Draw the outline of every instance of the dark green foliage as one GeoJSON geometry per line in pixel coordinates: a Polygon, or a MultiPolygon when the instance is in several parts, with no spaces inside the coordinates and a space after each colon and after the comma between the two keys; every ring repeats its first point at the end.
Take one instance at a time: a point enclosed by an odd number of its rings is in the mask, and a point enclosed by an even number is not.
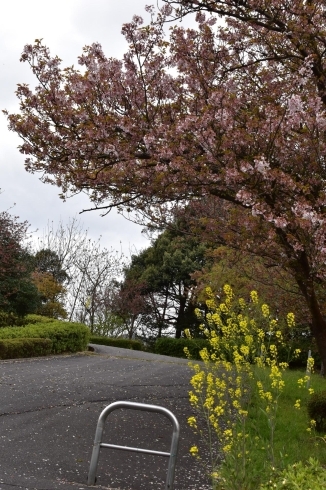
{"type": "Polygon", "coordinates": [[[290,328],[285,324],[282,329],[284,344],[283,346],[278,345],[278,356],[280,361],[289,363],[290,368],[305,368],[307,364],[307,361],[309,350],[314,360],[314,367],[318,369],[321,365],[321,360],[315,340],[311,333],[310,326],[307,324],[303,324],[290,328]],[[296,349],[300,349],[300,354],[297,356],[293,355],[296,349]]]}
{"type": "Polygon", "coordinates": [[[27,324],[26,317],[25,318],[19,317],[13,313],[3,312],[5,311],[0,311],[0,327],[22,326],[27,324]]]}
{"type": "Polygon", "coordinates": [[[121,338],[114,338],[95,336],[91,336],[89,342],[94,344],[118,347],[135,350],[142,350],[142,343],[139,341],[121,338]]]}
{"type": "Polygon", "coordinates": [[[148,336],[160,337],[167,328],[174,328],[176,338],[180,337],[186,327],[193,333],[198,331],[199,322],[193,311],[197,305],[194,296],[194,290],[196,282],[193,276],[194,272],[201,270],[207,260],[207,245],[199,239],[183,233],[178,227],[178,223],[174,222],[175,229],[169,229],[160,234],[156,239],[152,241],[152,245],[137,255],[132,256],[131,264],[125,270],[125,285],[130,281],[135,281],[142,286],[142,293],[147,299],[147,308],[144,312],[143,322],[146,326],[145,340],[148,336]]]}
{"type": "Polygon", "coordinates": [[[37,288],[33,282],[28,278],[17,281],[12,281],[11,285],[13,288],[13,292],[8,297],[8,303],[6,307],[8,311],[12,312],[20,317],[24,317],[26,314],[35,312],[41,304],[41,299],[37,288]]]}
{"type": "Polygon", "coordinates": [[[38,251],[33,258],[35,270],[42,273],[48,273],[59,283],[63,283],[69,279],[68,275],[62,267],[62,261],[56,252],[49,249],[43,249],[38,251]]]}
{"type": "Polygon", "coordinates": [[[306,339],[296,339],[288,345],[287,343],[283,346],[278,346],[278,358],[280,362],[288,362],[291,369],[292,368],[305,368],[307,364],[307,361],[309,350],[311,351],[311,355],[314,360],[314,365],[316,369],[321,363],[320,356],[314,339],[308,338],[306,339]],[[296,349],[300,349],[301,353],[297,356],[292,355],[296,349]]]}
{"type": "MultiPolygon", "coordinates": [[[[42,315],[36,314],[27,314],[25,318],[25,325],[32,325],[38,323],[51,323],[58,322],[58,320],[52,317],[46,317],[42,315]]],[[[61,322],[65,324],[67,323],[65,322],[61,322]]]]}
{"type": "Polygon", "coordinates": [[[90,333],[89,328],[84,324],[64,322],[59,320],[39,322],[32,325],[28,325],[24,327],[10,327],[0,329],[0,339],[29,338],[46,338],[51,339],[53,343],[51,353],[56,354],[67,352],[74,352],[86,350],[89,341],[90,333]]]}
{"type": "Polygon", "coordinates": [[[25,274],[25,277],[16,277],[10,270],[5,278],[0,279],[0,310],[9,313],[11,313],[16,316],[22,317],[37,310],[37,309],[41,303],[41,299],[37,288],[29,276],[29,273],[26,268],[26,264],[22,263],[21,268],[25,267],[24,271],[21,275],[25,274]]]}
{"type": "Polygon", "coordinates": [[[315,420],[316,424],[316,430],[319,432],[326,432],[326,391],[319,391],[312,394],[308,401],[307,409],[310,419],[315,420]]]}
{"type": "Polygon", "coordinates": [[[28,226],[26,222],[22,223],[18,222],[16,217],[12,217],[6,212],[0,212],[0,309],[8,313],[12,313],[21,317],[36,310],[40,302],[40,297],[37,289],[32,280],[31,275],[33,268],[33,258],[30,252],[24,244],[28,226]]]}
{"type": "Polygon", "coordinates": [[[0,310],[0,327],[11,327],[15,326],[19,327],[39,323],[51,323],[56,321],[56,318],[46,317],[36,314],[29,314],[23,317],[17,316],[16,314],[12,313],[5,312],[0,310]]]}
{"type": "Polygon", "coordinates": [[[0,359],[10,359],[43,356],[51,354],[53,344],[52,340],[45,338],[17,338],[11,339],[0,340],[0,359]]]}
{"type": "Polygon", "coordinates": [[[189,351],[191,358],[199,360],[200,358],[199,352],[204,348],[209,349],[209,341],[205,339],[190,339],[182,338],[178,339],[165,337],[158,339],[155,344],[155,353],[170,356],[183,358],[187,357],[184,351],[185,347],[187,347],[189,351]]]}

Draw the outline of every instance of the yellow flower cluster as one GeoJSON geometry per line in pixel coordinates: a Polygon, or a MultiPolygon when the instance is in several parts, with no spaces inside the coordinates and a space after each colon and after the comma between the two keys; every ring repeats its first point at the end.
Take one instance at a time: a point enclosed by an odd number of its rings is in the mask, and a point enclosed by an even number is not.
{"type": "Polygon", "coordinates": [[[188,422],[189,426],[195,429],[197,428],[197,421],[195,417],[193,416],[188,418],[188,422]]]}
{"type": "Polygon", "coordinates": [[[312,357],[308,357],[307,362],[307,372],[312,373],[314,368],[314,359],[312,357]]]}
{"type": "Polygon", "coordinates": [[[258,293],[255,291],[251,291],[250,296],[251,300],[253,304],[258,304],[258,293]]]}
{"type": "MultiPolygon", "coordinates": [[[[224,453],[225,460],[230,459],[234,465],[239,461],[240,474],[245,464],[249,464],[246,426],[251,393],[249,389],[256,389],[261,402],[261,409],[266,416],[271,435],[271,447],[275,428],[279,397],[284,389],[283,373],[289,364],[285,362],[278,362],[278,346],[284,345],[283,333],[276,319],[271,317],[271,313],[267,304],[259,305],[259,298],[256,291],[251,292],[249,305],[241,298],[236,301],[231,287],[225,284],[223,302],[218,306],[215,301],[215,297],[210,288],[206,288],[208,314],[203,319],[200,312],[196,310],[197,317],[203,320],[201,330],[208,339],[210,347],[201,350],[200,354],[203,364],[191,364],[194,373],[191,379],[192,390],[189,394],[192,407],[201,412],[208,425],[209,443],[213,446],[214,435],[216,442],[224,453]],[[253,311],[258,313],[253,319],[253,311]],[[262,380],[256,377],[262,374],[262,380]]],[[[298,382],[303,386],[308,380],[313,368],[313,359],[308,362],[307,375],[298,382]]],[[[296,327],[294,313],[289,313],[286,319],[288,328],[296,327]]],[[[188,424],[198,432],[198,419],[193,416],[188,418],[188,424]]],[[[200,452],[196,445],[189,450],[197,458],[200,452]]],[[[211,475],[216,481],[219,477],[213,464],[211,475]]],[[[300,400],[296,400],[294,407],[300,410],[300,400]]],[[[301,351],[297,349],[294,353],[297,357],[301,351]]],[[[186,331],[186,337],[191,335],[186,331]]]]}
{"type": "Polygon", "coordinates": [[[301,400],[299,399],[297,400],[296,401],[294,405],[294,408],[299,409],[301,408],[301,400]]]}
{"type": "Polygon", "coordinates": [[[287,314],[287,324],[289,328],[294,328],[295,326],[295,315],[291,312],[287,314]]]}
{"type": "Polygon", "coordinates": [[[198,456],[199,451],[197,446],[192,446],[190,449],[190,453],[194,456],[198,456]]]}
{"type": "Polygon", "coordinates": [[[299,379],[298,380],[297,382],[300,388],[303,388],[305,384],[307,384],[309,382],[310,378],[311,377],[307,375],[299,379]]]}
{"type": "Polygon", "coordinates": [[[270,314],[269,308],[267,304],[263,304],[261,307],[262,312],[263,316],[263,317],[268,318],[270,314]]]}

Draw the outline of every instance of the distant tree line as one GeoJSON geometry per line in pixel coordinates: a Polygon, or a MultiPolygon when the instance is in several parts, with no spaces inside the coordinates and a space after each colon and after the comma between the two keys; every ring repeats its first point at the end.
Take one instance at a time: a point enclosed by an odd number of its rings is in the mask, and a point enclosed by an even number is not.
{"type": "Polygon", "coordinates": [[[285,316],[289,309],[295,310],[298,324],[305,325],[309,324],[309,314],[292,277],[280,267],[271,267],[261,258],[206,241],[201,235],[190,232],[186,216],[174,218],[169,227],[152,233],[150,246],[132,255],[129,261],[119,252],[102,247],[99,241],[92,241],[78,221],[73,218],[66,226],[61,222],[56,229],[50,224],[36,244],[26,242],[28,224],[3,211],[0,215],[0,325],[12,324],[15,318],[23,319],[29,312],[56,318],[82,322],[88,325],[93,334],[116,337],[140,338],[150,343],[163,336],[182,337],[186,327],[196,337],[202,336],[196,309],[205,314],[205,288],[209,285],[218,298],[225,283],[229,283],[237,293],[249,299],[251,289],[259,289],[261,300],[268,302],[274,310],[275,315],[285,316]]]}

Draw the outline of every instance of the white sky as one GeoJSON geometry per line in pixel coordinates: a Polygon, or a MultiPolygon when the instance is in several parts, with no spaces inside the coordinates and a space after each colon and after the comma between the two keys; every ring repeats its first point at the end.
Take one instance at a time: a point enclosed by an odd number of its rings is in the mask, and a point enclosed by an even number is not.
{"type": "MultiPolygon", "coordinates": [[[[36,38],[43,38],[43,42],[50,48],[52,54],[58,55],[63,61],[63,65],[77,65],[77,58],[82,52],[82,46],[100,41],[107,56],[120,57],[126,50],[127,46],[121,32],[121,27],[124,22],[129,22],[135,13],[146,18],[145,4],[157,2],[143,0],[11,0],[6,2],[3,0],[1,5],[0,30],[0,110],[7,109],[11,112],[18,112],[18,103],[14,94],[17,83],[27,83],[34,84],[34,79],[27,64],[18,62],[25,44],[32,44],[36,38]]],[[[7,129],[6,117],[0,112],[0,187],[2,191],[0,198],[0,211],[7,210],[16,202],[16,206],[10,212],[29,222],[32,230],[39,229],[41,233],[48,223],[53,221],[54,225],[61,220],[68,223],[69,217],[75,217],[82,209],[90,207],[86,196],[76,196],[64,203],[58,197],[60,189],[50,185],[41,183],[37,174],[31,175],[24,170],[24,156],[20,154],[17,148],[20,142],[18,137],[7,129]]],[[[113,212],[102,218],[95,212],[82,214],[80,218],[92,237],[96,239],[101,235],[103,246],[119,248],[120,241],[126,254],[134,245],[139,250],[150,244],[141,233],[141,227],[130,223],[113,212]]]]}

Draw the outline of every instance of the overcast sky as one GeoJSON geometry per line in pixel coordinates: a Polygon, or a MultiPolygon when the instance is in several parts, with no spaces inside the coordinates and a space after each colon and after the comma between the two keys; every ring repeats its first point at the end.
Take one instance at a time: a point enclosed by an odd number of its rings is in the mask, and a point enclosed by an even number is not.
{"type": "MultiPolygon", "coordinates": [[[[100,42],[107,56],[121,57],[126,50],[127,46],[121,32],[122,24],[130,21],[134,13],[146,17],[145,5],[152,2],[144,0],[11,0],[2,3],[0,22],[0,109],[7,109],[11,112],[18,112],[18,103],[14,94],[17,83],[29,83],[34,86],[34,79],[27,64],[18,62],[24,45],[33,43],[35,39],[43,38],[44,42],[50,49],[52,54],[58,55],[63,61],[63,65],[77,65],[77,58],[82,52],[82,47],[93,42],[100,42]]],[[[64,203],[58,197],[60,189],[40,182],[38,174],[32,175],[27,173],[24,168],[24,156],[20,154],[17,148],[20,142],[18,137],[13,133],[8,131],[6,118],[0,112],[0,187],[2,191],[0,198],[0,211],[7,210],[16,202],[16,206],[10,212],[29,222],[32,230],[39,229],[41,233],[49,222],[59,223],[60,219],[65,222],[89,206],[86,196],[77,196],[64,203]]],[[[118,248],[120,241],[126,253],[133,245],[139,250],[150,244],[141,233],[141,227],[130,223],[113,212],[103,218],[95,212],[80,215],[81,220],[94,239],[101,235],[104,246],[118,248]]]]}

